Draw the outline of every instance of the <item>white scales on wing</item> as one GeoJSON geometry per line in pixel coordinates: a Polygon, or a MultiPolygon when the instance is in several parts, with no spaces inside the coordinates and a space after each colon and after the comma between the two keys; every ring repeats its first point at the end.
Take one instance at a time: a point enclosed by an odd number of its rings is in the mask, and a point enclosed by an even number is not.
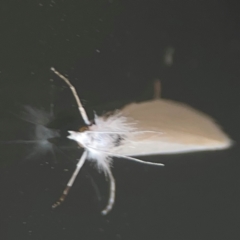
{"type": "Polygon", "coordinates": [[[140,134],[135,134],[130,137],[131,144],[122,149],[120,153],[124,155],[132,155],[137,156],[142,155],[165,154],[170,154],[195,151],[224,149],[231,145],[231,141],[229,138],[214,121],[211,117],[184,104],[168,100],[158,99],[140,103],[133,103],[123,108],[122,111],[123,116],[127,116],[135,121],[135,129],[143,131],[153,131],[140,134]]]}

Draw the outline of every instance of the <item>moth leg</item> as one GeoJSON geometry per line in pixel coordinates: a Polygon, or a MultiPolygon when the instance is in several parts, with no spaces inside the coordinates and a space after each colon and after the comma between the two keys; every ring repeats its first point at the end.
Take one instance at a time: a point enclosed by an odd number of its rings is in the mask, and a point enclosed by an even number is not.
{"type": "Polygon", "coordinates": [[[61,205],[62,201],[63,203],[70,190],[77,176],[85,161],[87,157],[87,151],[84,151],[84,152],[81,157],[77,165],[75,170],[67,184],[66,188],[64,189],[63,193],[59,199],[56,203],[52,205],[52,208],[56,208],[57,206],[61,205]]]}
{"type": "Polygon", "coordinates": [[[160,163],[150,162],[144,161],[139,159],[127,156],[122,155],[124,156],[118,155],[114,155],[114,157],[119,157],[124,158],[130,160],[132,160],[136,162],[148,165],[161,166],[166,166],[162,163],[160,163]]]}
{"type": "Polygon", "coordinates": [[[105,215],[109,213],[113,207],[115,200],[115,190],[116,192],[115,180],[109,167],[107,168],[106,169],[107,175],[108,177],[110,182],[109,183],[109,197],[107,205],[102,211],[102,215],[105,215]]]}
{"type": "Polygon", "coordinates": [[[155,79],[154,82],[154,92],[153,99],[157,99],[161,98],[161,83],[159,79],[155,79]]]}
{"type": "Polygon", "coordinates": [[[79,111],[86,125],[91,125],[91,122],[89,120],[85,110],[82,105],[75,88],[66,77],[61,74],[56,70],[52,66],[51,70],[59,77],[66,82],[66,83],[69,87],[72,92],[73,95],[75,99],[78,106],[79,111]]]}

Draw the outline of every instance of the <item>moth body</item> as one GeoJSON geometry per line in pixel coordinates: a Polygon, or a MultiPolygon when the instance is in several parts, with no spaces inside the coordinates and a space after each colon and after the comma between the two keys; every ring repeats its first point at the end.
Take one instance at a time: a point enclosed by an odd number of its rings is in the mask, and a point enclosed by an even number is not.
{"type": "Polygon", "coordinates": [[[126,145],[129,137],[134,130],[134,123],[129,121],[129,119],[123,116],[118,112],[107,117],[103,116],[99,116],[95,115],[94,124],[88,126],[87,130],[78,132],[74,131],[69,131],[70,136],[69,134],[68,138],[74,140],[82,147],[87,150],[88,155],[88,159],[90,159],[96,163],[99,171],[105,171],[106,167],[110,167],[111,161],[112,156],[120,151],[120,149],[126,145]]]}

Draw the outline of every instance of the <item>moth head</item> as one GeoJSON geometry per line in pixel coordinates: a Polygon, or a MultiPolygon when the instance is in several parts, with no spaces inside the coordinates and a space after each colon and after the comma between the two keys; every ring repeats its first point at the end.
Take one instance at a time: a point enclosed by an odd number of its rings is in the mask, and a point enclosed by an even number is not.
{"type": "Polygon", "coordinates": [[[77,142],[80,147],[84,147],[87,142],[88,142],[88,138],[85,131],[80,131],[82,132],[76,131],[68,131],[69,135],[66,137],[77,142]]]}

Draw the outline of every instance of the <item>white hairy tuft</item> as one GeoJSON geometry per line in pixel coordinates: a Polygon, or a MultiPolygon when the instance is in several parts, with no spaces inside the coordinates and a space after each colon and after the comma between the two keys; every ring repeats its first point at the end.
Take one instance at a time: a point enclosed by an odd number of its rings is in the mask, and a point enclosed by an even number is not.
{"type": "Polygon", "coordinates": [[[68,138],[72,139],[78,142],[83,148],[87,149],[88,153],[88,158],[93,161],[96,165],[99,171],[103,171],[105,174],[107,169],[111,166],[112,158],[111,153],[110,155],[109,150],[113,151],[118,148],[125,143],[130,133],[135,130],[133,122],[129,121],[129,119],[121,115],[121,112],[117,112],[112,115],[108,116],[99,116],[95,115],[95,124],[89,127],[89,130],[82,132],[77,132],[69,131],[70,135],[68,138]]]}

